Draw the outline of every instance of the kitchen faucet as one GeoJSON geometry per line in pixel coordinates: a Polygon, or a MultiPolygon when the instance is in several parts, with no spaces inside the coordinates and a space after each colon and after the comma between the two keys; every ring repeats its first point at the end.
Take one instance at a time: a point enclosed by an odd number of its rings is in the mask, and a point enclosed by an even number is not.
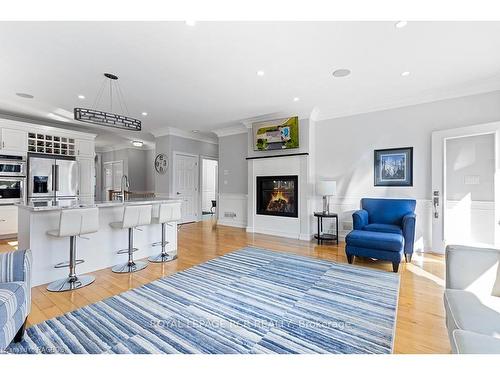
{"type": "Polygon", "coordinates": [[[123,203],[126,199],[125,198],[125,189],[129,189],[130,185],[129,184],[129,180],[127,175],[123,174],[121,180],[121,199],[123,203]]]}

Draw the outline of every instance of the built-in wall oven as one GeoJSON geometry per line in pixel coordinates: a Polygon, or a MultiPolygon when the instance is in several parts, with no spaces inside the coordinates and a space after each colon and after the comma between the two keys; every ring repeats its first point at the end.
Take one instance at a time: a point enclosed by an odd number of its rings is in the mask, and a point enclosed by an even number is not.
{"type": "Polygon", "coordinates": [[[0,155],[0,205],[20,203],[25,203],[26,191],[26,161],[24,157],[20,156],[0,155]]]}

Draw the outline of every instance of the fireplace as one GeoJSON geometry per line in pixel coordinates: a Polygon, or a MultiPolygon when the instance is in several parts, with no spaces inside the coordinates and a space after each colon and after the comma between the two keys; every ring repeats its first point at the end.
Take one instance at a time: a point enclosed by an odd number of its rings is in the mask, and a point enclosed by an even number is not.
{"type": "Polygon", "coordinates": [[[266,215],[292,217],[298,218],[298,176],[257,176],[257,206],[256,213],[260,215],[266,215]]]}

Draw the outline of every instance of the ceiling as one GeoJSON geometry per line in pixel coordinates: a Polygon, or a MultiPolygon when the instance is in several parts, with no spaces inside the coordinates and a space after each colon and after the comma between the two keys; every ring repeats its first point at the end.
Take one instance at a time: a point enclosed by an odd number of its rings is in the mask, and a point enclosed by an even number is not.
{"type": "MultiPolygon", "coordinates": [[[[151,143],[153,134],[163,134],[170,126],[188,131],[199,130],[201,134],[240,123],[247,119],[286,114],[323,119],[500,89],[500,22],[409,22],[405,28],[395,28],[395,22],[197,22],[194,27],[182,22],[0,22],[0,112],[60,124],[99,133],[98,144],[104,146],[139,138],[151,143]],[[119,75],[119,81],[130,116],[143,120],[143,131],[139,133],[105,129],[71,120],[74,106],[93,107],[105,71],[119,75]],[[350,69],[353,73],[343,78],[333,78],[332,71],[342,68],[350,69]],[[20,92],[32,94],[35,99],[27,99],[16,96],[20,92]],[[411,73],[405,77],[400,74],[406,71],[411,73]],[[263,76],[256,75],[259,70],[264,72],[263,76]],[[81,93],[86,99],[77,99],[81,93]]],[[[105,94],[97,107],[109,111],[109,99],[105,94]]]]}

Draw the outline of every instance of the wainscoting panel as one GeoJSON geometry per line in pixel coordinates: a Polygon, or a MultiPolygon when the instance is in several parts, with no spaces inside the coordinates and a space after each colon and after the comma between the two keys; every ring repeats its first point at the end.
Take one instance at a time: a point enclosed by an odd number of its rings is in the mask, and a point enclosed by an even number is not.
{"type": "Polygon", "coordinates": [[[464,199],[460,201],[447,200],[446,204],[445,219],[446,240],[452,242],[466,244],[480,244],[494,246],[496,225],[495,220],[495,201],[473,201],[469,199],[464,199]]]}
{"type": "Polygon", "coordinates": [[[218,211],[218,224],[225,225],[242,228],[246,228],[247,224],[247,194],[222,193],[219,194],[218,211]]]}

